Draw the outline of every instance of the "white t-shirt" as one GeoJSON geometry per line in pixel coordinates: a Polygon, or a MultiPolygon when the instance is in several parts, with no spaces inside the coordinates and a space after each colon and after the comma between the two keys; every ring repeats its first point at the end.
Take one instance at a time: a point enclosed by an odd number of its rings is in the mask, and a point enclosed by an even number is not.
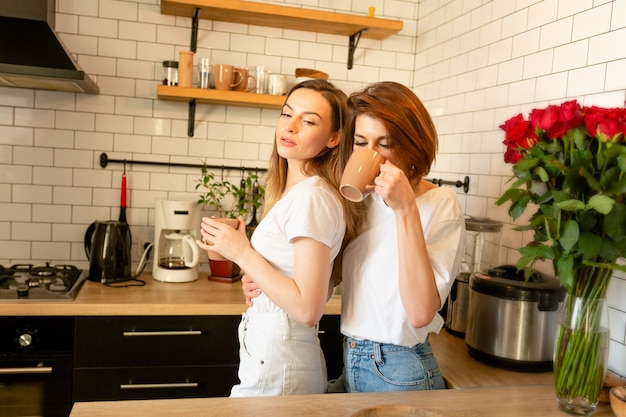
{"type": "MultiPolygon", "coordinates": [[[[373,193],[365,200],[368,207],[365,229],[357,238],[350,243],[344,252],[342,270],[343,274],[341,332],[350,337],[410,347],[424,342],[430,332],[439,332],[444,321],[438,313],[427,327],[416,329],[411,326],[401,300],[398,282],[399,267],[396,219],[392,209],[387,206],[379,195],[373,193]]],[[[416,201],[420,214],[425,239],[438,290],[443,304],[459,270],[464,248],[464,216],[455,194],[446,187],[432,189],[418,197],[416,201]]]]}
{"type": "MultiPolygon", "coordinates": [[[[293,239],[300,237],[310,237],[330,247],[330,260],[331,270],[333,261],[339,252],[345,231],[345,222],[342,204],[337,194],[333,192],[331,185],[318,176],[313,176],[297,184],[284,196],[280,199],[264,217],[255,230],[251,238],[252,247],[275,268],[287,276],[293,276],[294,260],[294,252],[293,239]]],[[[259,312],[271,312],[280,311],[279,307],[263,294],[253,299],[254,303],[250,310],[259,312]]]]}

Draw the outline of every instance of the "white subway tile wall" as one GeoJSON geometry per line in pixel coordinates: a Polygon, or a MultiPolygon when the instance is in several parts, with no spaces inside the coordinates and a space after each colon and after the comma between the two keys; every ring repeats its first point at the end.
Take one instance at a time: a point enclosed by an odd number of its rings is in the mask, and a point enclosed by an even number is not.
{"type": "MultiPolygon", "coordinates": [[[[209,57],[212,62],[247,66],[264,65],[272,71],[289,75],[292,82],[295,67],[313,67],[329,73],[333,82],[348,93],[377,80],[394,80],[413,87],[434,117],[440,136],[440,153],[429,177],[456,180],[470,175],[469,193],[455,190],[467,214],[504,221],[503,240],[507,263],[517,260],[517,250],[529,237],[514,230],[505,208],[493,204],[506,186],[511,170],[502,159],[502,133],[497,126],[515,114],[575,97],[585,104],[624,106],[626,83],[626,51],[616,46],[626,43],[626,0],[603,1],[539,0],[510,1],[506,0],[459,1],[451,0],[372,0],[368,2],[341,0],[284,0],[271,3],[365,15],[370,4],[376,7],[376,16],[403,20],[404,30],[382,41],[361,39],[354,55],[354,68],[347,71],[348,38],[341,36],[200,20],[196,57],[209,57]]],[[[96,80],[101,94],[93,95],[0,87],[0,264],[49,261],[88,266],[83,247],[83,233],[92,221],[117,217],[122,164],[111,164],[104,169],[99,166],[100,153],[106,152],[110,158],[225,165],[267,167],[278,110],[198,104],[193,138],[187,137],[188,106],[184,103],[156,100],[156,86],[161,80],[161,61],[178,59],[178,51],[189,49],[191,19],[160,14],[159,0],[57,0],[56,31],[84,70],[96,80]]],[[[127,164],[129,217],[134,239],[134,264],[139,261],[139,242],[152,241],[155,199],[162,198],[196,200],[195,181],[199,176],[198,169],[127,164]]],[[[611,341],[609,365],[613,371],[626,376],[626,275],[616,274],[610,289],[611,341]]],[[[225,172],[235,180],[240,172],[225,172]]]]}
{"type": "MultiPolygon", "coordinates": [[[[459,195],[467,214],[479,217],[488,217],[505,223],[502,241],[505,248],[505,262],[514,263],[519,257],[516,249],[529,241],[531,236],[514,231],[506,208],[493,204],[506,188],[512,167],[503,162],[503,133],[498,126],[519,112],[526,114],[533,108],[576,98],[585,105],[624,106],[626,85],[626,50],[615,46],[626,44],[626,0],[573,2],[565,0],[489,1],[468,2],[427,0],[419,3],[417,25],[417,42],[413,88],[433,114],[440,136],[440,153],[430,176],[444,178],[469,174],[471,182],[467,196],[459,195]]],[[[626,274],[616,273],[610,285],[608,299],[611,335],[609,369],[626,377],[626,274]]],[[[551,274],[550,265],[543,265],[541,269],[551,274]]]]}

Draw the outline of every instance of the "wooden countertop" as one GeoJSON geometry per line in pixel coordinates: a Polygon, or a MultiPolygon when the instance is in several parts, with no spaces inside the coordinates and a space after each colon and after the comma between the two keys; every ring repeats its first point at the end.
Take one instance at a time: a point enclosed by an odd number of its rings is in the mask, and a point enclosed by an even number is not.
{"type": "Polygon", "coordinates": [[[430,341],[434,352],[447,385],[450,388],[487,387],[493,387],[519,385],[546,385],[553,386],[553,372],[515,372],[488,365],[475,359],[471,356],[463,338],[451,334],[443,328],[439,334],[431,334],[430,341]]]}
{"type": "MultiPolygon", "coordinates": [[[[146,285],[122,288],[114,288],[92,281],[86,281],[74,301],[0,301],[0,315],[7,316],[93,316],[138,315],[239,315],[247,309],[239,281],[234,283],[224,283],[209,281],[204,273],[196,281],[183,283],[168,283],[154,280],[150,272],[141,275],[141,279],[145,280],[146,285]]],[[[332,296],[326,307],[325,314],[340,314],[340,296],[332,296]]]]}
{"type": "MultiPolygon", "coordinates": [[[[562,417],[566,415],[557,408],[553,386],[515,386],[510,387],[382,393],[334,394],[241,398],[210,398],[159,400],[88,402],[74,404],[70,417],[144,417],[198,416],[209,417],[245,416],[266,417],[282,416],[299,417],[347,417],[364,408],[382,404],[401,404],[429,410],[445,417],[562,417]]],[[[608,405],[600,405],[593,417],[602,417],[615,416],[608,405]]]]}

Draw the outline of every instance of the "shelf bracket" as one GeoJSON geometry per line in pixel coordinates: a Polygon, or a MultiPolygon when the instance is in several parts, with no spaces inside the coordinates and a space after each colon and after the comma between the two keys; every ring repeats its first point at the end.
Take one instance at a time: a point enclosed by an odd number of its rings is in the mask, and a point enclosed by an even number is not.
{"type": "MultiPolygon", "coordinates": [[[[198,23],[201,10],[200,8],[195,8],[194,13],[192,19],[192,26],[190,44],[190,50],[195,54],[197,47],[197,43],[198,23]]],[[[193,138],[194,134],[195,116],[196,104],[196,100],[192,99],[189,103],[188,122],[188,136],[193,138]]]]}
{"type": "Polygon", "coordinates": [[[192,99],[189,103],[188,124],[188,137],[193,137],[194,135],[195,116],[196,104],[196,99],[192,99]]]}
{"type": "Polygon", "coordinates": [[[363,32],[368,30],[368,28],[364,28],[356,32],[350,36],[349,41],[349,51],[348,56],[347,69],[352,69],[353,65],[354,52],[355,52],[357,46],[363,32]]]}
{"type": "Polygon", "coordinates": [[[197,40],[198,26],[199,16],[201,12],[201,8],[195,8],[194,13],[192,19],[192,25],[190,45],[190,50],[195,53],[197,49],[197,40]]]}

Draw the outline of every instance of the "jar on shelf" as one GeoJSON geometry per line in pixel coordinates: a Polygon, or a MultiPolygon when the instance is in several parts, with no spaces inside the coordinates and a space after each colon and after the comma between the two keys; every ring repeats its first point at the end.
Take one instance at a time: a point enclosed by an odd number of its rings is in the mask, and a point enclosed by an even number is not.
{"type": "Polygon", "coordinates": [[[174,86],[178,85],[178,61],[163,61],[163,85],[174,86]]]}

